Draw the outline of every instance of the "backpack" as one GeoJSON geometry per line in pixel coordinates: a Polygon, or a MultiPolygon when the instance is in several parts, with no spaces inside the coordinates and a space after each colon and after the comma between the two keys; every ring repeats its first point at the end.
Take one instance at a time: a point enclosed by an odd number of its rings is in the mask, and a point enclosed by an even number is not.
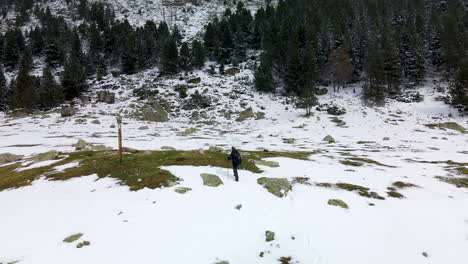
{"type": "Polygon", "coordinates": [[[242,162],[242,158],[239,152],[236,152],[232,154],[232,159],[236,164],[240,165],[242,162]]]}

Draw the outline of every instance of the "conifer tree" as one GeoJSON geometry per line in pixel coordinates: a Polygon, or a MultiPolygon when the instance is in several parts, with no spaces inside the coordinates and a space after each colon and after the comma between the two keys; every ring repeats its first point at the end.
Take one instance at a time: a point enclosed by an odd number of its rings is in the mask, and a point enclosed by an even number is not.
{"type": "Polygon", "coordinates": [[[0,111],[3,111],[7,109],[9,102],[9,90],[7,86],[7,82],[1,63],[0,64],[0,111]]]}
{"type": "Polygon", "coordinates": [[[191,63],[191,52],[187,43],[188,42],[183,42],[180,51],[180,55],[179,64],[181,69],[186,71],[190,69],[191,63]]]}
{"type": "Polygon", "coordinates": [[[192,43],[191,62],[194,67],[199,69],[203,67],[205,63],[206,60],[205,49],[202,43],[196,40],[195,39],[192,43]]]}
{"type": "Polygon", "coordinates": [[[465,60],[458,72],[454,80],[451,84],[450,87],[450,91],[452,99],[452,104],[457,105],[461,105],[468,106],[468,60],[465,60]]]}
{"type": "Polygon", "coordinates": [[[176,42],[173,38],[170,38],[167,40],[161,55],[161,73],[166,74],[174,74],[178,72],[178,63],[179,59],[177,47],[176,42]]]}
{"type": "Polygon", "coordinates": [[[63,92],[61,88],[54,78],[52,74],[51,69],[48,64],[43,70],[42,76],[40,79],[39,93],[40,97],[40,104],[42,108],[49,109],[54,107],[61,103],[64,99],[63,92]]]}
{"type": "Polygon", "coordinates": [[[12,108],[18,108],[33,109],[37,105],[39,101],[39,97],[37,89],[37,81],[36,77],[29,75],[29,69],[30,65],[28,65],[27,58],[26,60],[22,60],[15,82],[12,82],[12,99],[11,104],[12,108]]]}
{"type": "Polygon", "coordinates": [[[272,58],[267,54],[263,54],[261,58],[260,65],[257,69],[255,73],[255,87],[258,91],[269,92],[274,92],[273,78],[272,71],[272,66],[270,58],[272,58]]]}

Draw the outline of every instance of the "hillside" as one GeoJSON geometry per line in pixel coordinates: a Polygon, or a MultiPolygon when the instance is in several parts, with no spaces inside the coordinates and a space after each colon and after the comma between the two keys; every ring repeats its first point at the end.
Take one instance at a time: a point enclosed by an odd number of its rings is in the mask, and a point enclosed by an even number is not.
{"type": "MultiPolygon", "coordinates": [[[[8,108],[0,114],[0,264],[117,263],[271,264],[316,263],[338,264],[343,263],[437,263],[465,264],[468,260],[468,191],[468,120],[462,106],[447,104],[454,81],[431,65],[420,83],[402,80],[402,91],[396,96],[386,95],[384,104],[364,100],[370,80],[364,79],[346,83],[342,89],[335,92],[332,83],[320,82],[313,89],[318,103],[312,107],[310,116],[295,103],[306,95],[286,93],[287,86],[275,85],[276,92],[259,91],[256,82],[260,64],[265,62],[262,51],[247,49],[245,61],[231,63],[210,59],[200,67],[163,75],[164,66],[159,62],[126,75],[111,59],[104,75],[84,78],[87,88],[72,98],[44,108],[8,108]],[[232,146],[238,148],[243,158],[239,171],[240,182],[234,181],[231,162],[227,160],[232,146]],[[124,152],[123,163],[118,163],[117,116],[121,116],[124,152]]],[[[173,6],[163,6],[162,1],[113,0],[105,1],[117,20],[127,19],[131,27],[144,26],[152,19],[159,28],[163,19],[171,30],[176,23],[184,41],[191,43],[205,38],[206,24],[225,12],[226,7],[236,8],[237,1],[183,1],[173,6]]],[[[87,24],[78,13],[79,1],[47,0],[41,6],[66,19],[66,25],[87,24]]],[[[48,56],[34,55],[29,76],[41,76],[48,56]]],[[[52,66],[51,74],[60,87],[70,64],[52,66]]],[[[4,72],[9,85],[24,68],[20,65],[4,72]]],[[[265,5],[264,1],[244,1],[246,10],[254,12],[265,5]]],[[[7,19],[0,21],[2,33],[15,18],[14,9],[8,9],[7,19]]],[[[39,23],[34,18],[20,26],[25,32],[39,23]]],[[[83,56],[89,56],[88,42],[82,37],[83,56]]]]}

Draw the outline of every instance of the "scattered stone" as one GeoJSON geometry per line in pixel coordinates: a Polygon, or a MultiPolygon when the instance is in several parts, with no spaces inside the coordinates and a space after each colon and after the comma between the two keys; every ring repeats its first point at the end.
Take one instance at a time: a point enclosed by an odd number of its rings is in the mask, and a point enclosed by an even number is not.
{"type": "Polygon", "coordinates": [[[389,141],[391,139],[388,137],[384,137],[383,140],[385,141],[389,141]]]}
{"type": "Polygon", "coordinates": [[[199,77],[195,78],[194,78],[187,81],[188,84],[199,84],[201,82],[201,78],[199,77]]]}
{"type": "Polygon", "coordinates": [[[196,128],[189,128],[181,132],[178,132],[177,135],[179,136],[188,136],[193,134],[197,132],[199,130],[196,128]]]}
{"type": "Polygon", "coordinates": [[[76,234],[75,234],[65,238],[63,241],[63,242],[70,243],[71,243],[77,240],[83,236],[83,234],[82,233],[78,233],[76,234]]]}
{"type": "Polygon", "coordinates": [[[264,252],[262,252],[264,251],[260,252],[259,256],[263,258],[264,256],[264,252]]]}
{"type": "Polygon", "coordinates": [[[336,142],[334,138],[332,136],[328,135],[323,139],[323,141],[327,141],[329,143],[335,143],[336,142]]]}
{"type": "Polygon", "coordinates": [[[229,262],[227,261],[219,261],[217,262],[213,263],[215,264],[229,264],[229,262]]]}
{"type": "Polygon", "coordinates": [[[447,123],[432,124],[428,124],[424,125],[430,128],[433,128],[438,127],[438,128],[455,130],[460,132],[465,133],[467,132],[465,128],[457,123],[453,122],[445,122],[447,123]]]}
{"type": "Polygon", "coordinates": [[[78,112],[77,111],[75,108],[71,107],[67,106],[69,107],[62,107],[60,111],[61,115],[61,117],[69,117],[74,115],[78,112]]]}
{"type": "Polygon", "coordinates": [[[100,124],[102,123],[98,120],[94,120],[90,123],[95,124],[100,124]]]}
{"type": "Polygon", "coordinates": [[[223,184],[222,180],[216,175],[204,173],[203,173],[199,176],[201,176],[203,180],[203,184],[207,186],[214,187],[218,187],[218,186],[223,184]]]}
{"type": "Polygon", "coordinates": [[[139,115],[141,120],[156,122],[167,122],[169,119],[168,113],[161,104],[155,103],[150,106],[143,108],[140,113],[136,114],[139,115]]]}
{"type": "Polygon", "coordinates": [[[328,93],[328,89],[327,88],[324,88],[320,89],[315,89],[315,91],[314,91],[317,96],[322,96],[327,94],[328,93]]]}
{"type": "Polygon", "coordinates": [[[265,240],[266,242],[270,242],[274,240],[275,240],[275,232],[270,231],[266,231],[265,234],[265,240]]]}
{"type": "Polygon", "coordinates": [[[78,248],[82,248],[84,246],[89,246],[90,244],[90,242],[88,241],[84,241],[79,243],[75,246],[78,248]]]}
{"type": "Polygon", "coordinates": [[[240,69],[238,68],[230,68],[225,70],[225,75],[235,75],[240,73],[240,69]]]}
{"type": "Polygon", "coordinates": [[[8,163],[20,161],[24,156],[20,155],[16,155],[9,153],[2,153],[4,154],[0,154],[0,165],[8,163]]]}
{"type": "Polygon", "coordinates": [[[179,187],[174,190],[174,191],[180,194],[184,194],[192,190],[191,188],[185,187],[179,187]]]}
{"type": "Polygon", "coordinates": [[[111,124],[110,128],[116,128],[116,125],[115,124],[111,124]]]}
{"type": "Polygon", "coordinates": [[[223,152],[225,151],[221,148],[216,146],[211,146],[209,149],[209,151],[214,152],[223,152]]]}
{"type": "Polygon", "coordinates": [[[242,122],[246,120],[247,119],[254,117],[254,113],[251,107],[249,107],[249,108],[239,113],[239,117],[235,120],[238,122],[242,122]]]}
{"type": "Polygon", "coordinates": [[[272,167],[272,168],[279,167],[280,166],[278,162],[272,161],[257,160],[255,161],[254,161],[256,165],[259,165],[263,166],[272,167]]]}
{"type": "Polygon", "coordinates": [[[243,205],[239,204],[235,206],[235,209],[240,210],[241,210],[242,206],[243,205]]]}
{"type": "Polygon", "coordinates": [[[398,94],[390,98],[394,99],[399,102],[409,103],[420,102],[424,101],[424,96],[419,93],[420,92],[409,91],[408,92],[400,94],[398,94]]]}
{"type": "Polygon", "coordinates": [[[139,151],[135,149],[127,147],[123,147],[122,150],[124,152],[130,153],[135,154],[133,153],[138,153],[139,151]]]}
{"type": "Polygon", "coordinates": [[[283,138],[283,143],[290,144],[294,144],[295,143],[295,139],[293,138],[285,138],[284,140],[283,138]]]}
{"type": "Polygon", "coordinates": [[[423,252],[422,255],[427,258],[429,257],[428,253],[427,252],[423,252]]]}
{"type": "Polygon", "coordinates": [[[137,129],[139,130],[147,130],[150,128],[147,126],[142,126],[137,129]]]}
{"type": "Polygon", "coordinates": [[[328,114],[338,116],[346,114],[346,109],[343,107],[338,106],[334,105],[327,109],[327,112],[328,114]]]}
{"type": "Polygon", "coordinates": [[[330,199],[328,202],[329,205],[343,207],[341,208],[348,209],[349,207],[346,203],[341,200],[335,199],[330,199]]]}
{"type": "Polygon", "coordinates": [[[35,162],[40,162],[44,161],[57,159],[59,156],[59,152],[55,151],[50,151],[48,152],[42,153],[35,156],[30,159],[34,161],[35,162]]]}
{"type": "Polygon", "coordinates": [[[271,193],[281,198],[281,197],[285,197],[290,190],[292,190],[292,187],[290,182],[285,178],[270,178],[262,177],[257,180],[257,183],[261,185],[265,188],[271,193]]]}
{"type": "Polygon", "coordinates": [[[111,92],[105,91],[99,91],[98,94],[98,102],[103,102],[108,104],[112,104],[115,103],[115,94],[111,92]]]}
{"type": "Polygon", "coordinates": [[[84,150],[88,145],[89,144],[85,141],[81,139],[79,139],[77,143],[73,145],[75,148],[75,150],[84,150]]]}
{"type": "Polygon", "coordinates": [[[265,113],[263,112],[257,112],[255,115],[255,119],[258,120],[266,119],[265,118],[265,113]]]}

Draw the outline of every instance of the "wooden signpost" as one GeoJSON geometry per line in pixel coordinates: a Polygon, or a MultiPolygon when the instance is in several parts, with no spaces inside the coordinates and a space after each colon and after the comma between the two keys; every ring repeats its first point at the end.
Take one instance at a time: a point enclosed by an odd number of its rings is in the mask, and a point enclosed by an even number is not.
{"type": "Polygon", "coordinates": [[[121,165],[122,161],[122,135],[121,128],[122,120],[121,116],[117,116],[118,134],[118,150],[119,162],[121,165]]]}

